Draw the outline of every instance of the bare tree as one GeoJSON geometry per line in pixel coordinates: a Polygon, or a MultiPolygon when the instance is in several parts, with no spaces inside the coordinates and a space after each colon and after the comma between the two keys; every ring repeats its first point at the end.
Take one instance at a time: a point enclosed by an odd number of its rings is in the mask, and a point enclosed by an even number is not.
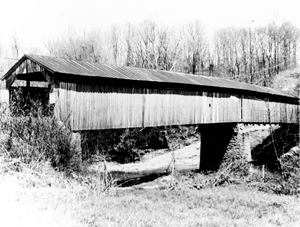
{"type": "Polygon", "coordinates": [[[184,60],[184,67],[187,73],[198,74],[203,72],[207,58],[208,46],[203,26],[201,25],[199,21],[194,21],[193,23],[189,23],[188,25],[184,27],[184,43],[183,47],[184,57],[183,62],[184,60]]]}
{"type": "MultiPolygon", "coordinates": [[[[213,75],[266,86],[270,86],[274,77],[278,72],[295,66],[297,61],[297,51],[299,39],[299,29],[289,22],[285,22],[279,26],[274,22],[267,26],[255,28],[226,28],[220,29],[215,33],[212,47],[208,44],[204,29],[198,20],[180,27],[170,27],[161,25],[149,20],[135,25],[129,24],[113,26],[109,31],[104,33],[97,31],[79,33],[74,29],[70,28],[66,33],[59,38],[47,41],[45,45],[50,53],[55,56],[78,60],[85,60],[93,62],[106,62],[115,64],[145,68],[176,71],[195,74],[213,75]]],[[[19,54],[20,45],[12,45],[15,55],[19,54]]],[[[18,39],[15,38],[13,44],[19,44],[18,39]]]]}
{"type": "Polygon", "coordinates": [[[73,29],[69,29],[67,33],[60,38],[55,40],[48,40],[45,45],[51,55],[58,57],[66,58],[74,60],[84,60],[94,62],[106,62],[107,58],[103,53],[104,52],[102,47],[103,37],[101,36],[101,32],[95,32],[97,31],[86,33],[85,31],[81,36],[73,29]]]}
{"type": "Polygon", "coordinates": [[[299,38],[299,30],[290,23],[285,22],[280,27],[275,22],[268,24],[268,26],[251,29],[244,29],[246,28],[237,29],[227,28],[221,29],[215,33],[214,43],[215,67],[219,74],[226,75],[232,79],[236,79],[247,82],[266,86],[270,86],[275,75],[282,71],[296,66],[297,56],[297,50],[299,38]]]}
{"type": "Polygon", "coordinates": [[[19,56],[21,48],[21,42],[19,36],[16,34],[18,33],[14,33],[12,36],[12,43],[11,45],[13,58],[18,59],[19,59],[19,56]]]}
{"type": "Polygon", "coordinates": [[[128,40],[123,36],[126,35],[126,30],[125,29],[115,25],[116,26],[113,26],[110,32],[110,36],[112,53],[113,57],[114,63],[118,65],[122,65],[126,64],[126,56],[127,58],[126,52],[127,52],[126,48],[128,44],[131,45],[127,42],[128,40]]]}

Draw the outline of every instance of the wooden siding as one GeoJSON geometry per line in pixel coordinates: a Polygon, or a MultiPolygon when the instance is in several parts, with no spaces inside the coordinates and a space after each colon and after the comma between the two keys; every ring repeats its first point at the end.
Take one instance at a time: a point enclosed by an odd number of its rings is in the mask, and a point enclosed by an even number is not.
{"type": "Polygon", "coordinates": [[[260,100],[253,98],[245,98],[244,96],[243,101],[243,115],[242,122],[266,123],[272,122],[273,123],[297,123],[297,116],[299,113],[299,105],[292,104],[272,101],[260,100]]]}
{"type": "Polygon", "coordinates": [[[50,57],[30,55],[25,55],[1,78],[6,80],[8,90],[16,80],[26,80],[26,87],[33,85],[32,81],[44,82],[46,86],[54,90],[56,95],[51,94],[51,103],[56,100],[55,113],[58,118],[65,122],[69,122],[70,127],[74,130],[84,130],[116,128],[163,126],[164,125],[202,124],[217,123],[233,123],[238,122],[255,123],[297,123],[299,112],[299,98],[289,95],[282,91],[214,77],[209,77],[164,71],[112,66],[81,61],[74,61],[50,57]]]}
{"type": "Polygon", "coordinates": [[[269,123],[269,109],[272,123],[295,123],[298,106],[286,103],[268,102],[261,100],[230,94],[211,92],[180,90],[176,89],[146,88],[115,85],[89,85],[61,82],[57,91],[57,100],[55,112],[59,119],[69,122],[72,130],[93,130],[113,128],[147,127],[171,125],[199,124],[214,123],[248,122],[255,123],[269,123]]]}

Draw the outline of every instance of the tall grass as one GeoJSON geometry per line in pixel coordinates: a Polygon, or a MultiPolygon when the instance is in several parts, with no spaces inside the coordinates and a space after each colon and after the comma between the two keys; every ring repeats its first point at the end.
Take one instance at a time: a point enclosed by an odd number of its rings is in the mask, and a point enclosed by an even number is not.
{"type": "Polygon", "coordinates": [[[4,106],[1,107],[0,116],[0,154],[10,158],[17,159],[23,163],[33,166],[41,162],[50,162],[53,167],[63,169],[74,169],[78,167],[73,157],[74,155],[70,148],[70,143],[72,136],[72,132],[65,127],[63,123],[58,121],[47,110],[45,113],[45,106],[35,102],[30,103],[34,107],[30,111],[22,112],[22,107],[18,105],[11,105],[10,107],[4,106]]]}

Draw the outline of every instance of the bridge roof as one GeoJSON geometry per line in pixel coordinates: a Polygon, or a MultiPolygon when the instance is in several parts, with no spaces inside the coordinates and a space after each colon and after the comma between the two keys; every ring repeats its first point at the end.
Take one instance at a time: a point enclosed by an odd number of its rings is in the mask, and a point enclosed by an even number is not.
{"type": "Polygon", "coordinates": [[[262,93],[287,97],[297,98],[283,91],[270,88],[230,80],[222,78],[197,75],[166,71],[139,68],[133,67],[117,66],[99,63],[93,63],[86,61],[78,61],[53,57],[36,55],[25,55],[3,76],[2,80],[9,78],[16,70],[20,65],[28,59],[43,68],[53,73],[57,73],[82,76],[85,77],[94,77],[129,80],[134,81],[152,82],[189,85],[196,85],[200,86],[239,90],[262,93]]]}

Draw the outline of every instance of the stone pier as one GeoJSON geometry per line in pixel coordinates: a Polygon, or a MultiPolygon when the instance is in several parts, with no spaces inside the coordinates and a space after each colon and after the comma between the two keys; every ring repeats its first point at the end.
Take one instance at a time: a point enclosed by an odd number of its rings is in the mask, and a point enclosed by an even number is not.
{"type": "Polygon", "coordinates": [[[231,139],[234,134],[234,129],[236,125],[235,123],[225,123],[221,124],[207,124],[199,126],[199,130],[201,135],[200,160],[200,165],[199,167],[200,171],[211,170],[216,170],[219,166],[223,158],[231,139]]]}

